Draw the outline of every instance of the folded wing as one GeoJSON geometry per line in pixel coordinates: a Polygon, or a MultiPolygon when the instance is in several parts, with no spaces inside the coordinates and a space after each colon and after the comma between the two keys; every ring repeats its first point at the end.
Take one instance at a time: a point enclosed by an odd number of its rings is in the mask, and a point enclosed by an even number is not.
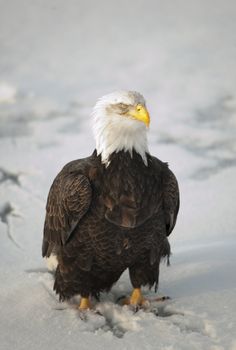
{"type": "Polygon", "coordinates": [[[172,171],[168,168],[166,168],[165,174],[163,178],[164,200],[164,210],[166,226],[166,233],[168,237],[174,228],[176,221],[179,209],[179,192],[178,183],[176,178],[172,171]]]}
{"type": "Polygon", "coordinates": [[[51,187],[48,197],[46,208],[46,215],[44,227],[44,234],[42,250],[42,255],[48,257],[57,246],[65,245],[68,240],[72,235],[75,228],[86,213],[90,206],[92,194],[91,186],[88,178],[81,174],[64,170],[62,170],[55,179],[51,187]]]}

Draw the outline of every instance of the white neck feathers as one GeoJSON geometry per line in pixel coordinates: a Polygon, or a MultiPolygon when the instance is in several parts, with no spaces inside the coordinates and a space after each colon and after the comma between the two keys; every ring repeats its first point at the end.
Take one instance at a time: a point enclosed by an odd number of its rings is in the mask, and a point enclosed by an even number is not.
{"type": "Polygon", "coordinates": [[[97,106],[94,110],[93,117],[93,128],[96,144],[97,155],[101,155],[102,162],[108,166],[109,164],[109,158],[112,153],[122,151],[128,151],[132,157],[132,152],[135,151],[141,156],[145,165],[147,165],[147,158],[146,153],[149,153],[147,142],[147,137],[146,128],[145,124],[136,120],[133,120],[126,117],[114,114],[112,115],[106,113],[106,109],[101,106],[97,106]]]}

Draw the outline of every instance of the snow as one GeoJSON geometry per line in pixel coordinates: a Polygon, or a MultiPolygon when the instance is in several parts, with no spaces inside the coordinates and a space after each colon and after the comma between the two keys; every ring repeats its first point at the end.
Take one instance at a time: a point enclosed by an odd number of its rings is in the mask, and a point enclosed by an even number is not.
{"type": "Polygon", "coordinates": [[[2,82],[0,85],[0,104],[2,104],[6,103],[10,104],[15,102],[16,88],[2,82]]]}
{"type": "MultiPolygon", "coordinates": [[[[145,349],[182,350],[187,349],[236,350],[236,254],[235,182],[236,172],[236,115],[235,24],[236,6],[234,0],[200,1],[185,0],[167,1],[83,1],[72,0],[66,4],[61,0],[19,1],[1,1],[0,24],[0,199],[0,279],[1,283],[0,296],[0,349],[42,349],[51,347],[61,349],[145,349]],[[151,116],[151,124],[149,136],[150,151],[164,161],[168,161],[179,180],[181,195],[181,208],[176,227],[170,238],[172,248],[171,267],[161,266],[159,294],[172,296],[170,301],[153,303],[160,316],[140,310],[136,313],[114,303],[117,297],[130,293],[131,286],[126,272],[108,295],[104,294],[96,307],[102,315],[89,314],[87,320],[81,320],[75,307],[76,299],[69,303],[59,303],[52,290],[53,278],[41,256],[41,245],[45,203],[50,184],[61,167],[70,160],[91,154],[95,144],[91,130],[90,114],[97,98],[116,89],[135,89],[145,96],[151,116]]],[[[144,290],[146,295],[154,298],[154,291],[144,290]]]]}

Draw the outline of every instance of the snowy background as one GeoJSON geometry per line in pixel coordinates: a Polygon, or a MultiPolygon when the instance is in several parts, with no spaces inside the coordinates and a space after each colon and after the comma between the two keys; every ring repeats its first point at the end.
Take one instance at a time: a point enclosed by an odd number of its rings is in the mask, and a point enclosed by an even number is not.
{"type": "MultiPolygon", "coordinates": [[[[218,350],[236,350],[236,241],[235,237],[236,225],[236,156],[236,4],[234,0],[182,0],[141,0],[118,1],[46,0],[0,0],[0,246],[0,349],[46,349],[50,347],[60,349],[107,349],[218,350]],[[126,272],[108,295],[104,295],[97,307],[104,316],[90,315],[86,322],[80,319],[74,305],[60,304],[52,291],[53,280],[41,258],[41,245],[45,203],[50,184],[57,173],[66,162],[92,153],[94,146],[90,118],[91,109],[98,97],[120,88],[140,91],[145,96],[151,117],[149,139],[151,153],[168,162],[179,180],[181,195],[181,208],[176,228],[170,239],[173,253],[170,269],[162,265],[159,294],[171,296],[171,301],[156,304],[160,317],[141,311],[134,314],[128,309],[112,304],[117,297],[132,290],[126,272]]],[[[154,292],[145,290],[146,295],[154,296],[154,292]]]]}

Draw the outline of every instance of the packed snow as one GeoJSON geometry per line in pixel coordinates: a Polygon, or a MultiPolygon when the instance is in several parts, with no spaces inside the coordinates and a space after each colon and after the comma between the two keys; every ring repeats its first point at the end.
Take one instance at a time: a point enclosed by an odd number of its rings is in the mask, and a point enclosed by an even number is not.
{"type": "MultiPolygon", "coordinates": [[[[97,349],[236,350],[236,241],[235,237],[236,225],[235,207],[236,189],[236,94],[235,0],[209,0],[143,1],[102,1],[9,0],[0,2],[0,155],[0,240],[1,245],[0,266],[0,311],[0,349],[86,349],[97,349]],[[93,301],[98,314],[91,312],[82,321],[76,308],[78,297],[68,303],[60,303],[53,291],[53,278],[41,256],[41,243],[47,193],[54,177],[66,162],[92,154],[94,146],[90,116],[93,105],[100,96],[120,88],[140,91],[146,98],[151,117],[149,137],[150,152],[163,160],[167,161],[179,180],[181,199],[181,207],[176,227],[170,238],[172,248],[171,267],[162,265],[158,295],[169,295],[171,300],[152,303],[152,312],[141,310],[135,313],[126,306],[122,307],[115,302],[120,296],[130,294],[132,287],[125,272],[109,294],[102,294],[100,302],[93,301]]],[[[151,298],[156,297],[153,290],[144,289],[144,294],[151,298]]]]}

